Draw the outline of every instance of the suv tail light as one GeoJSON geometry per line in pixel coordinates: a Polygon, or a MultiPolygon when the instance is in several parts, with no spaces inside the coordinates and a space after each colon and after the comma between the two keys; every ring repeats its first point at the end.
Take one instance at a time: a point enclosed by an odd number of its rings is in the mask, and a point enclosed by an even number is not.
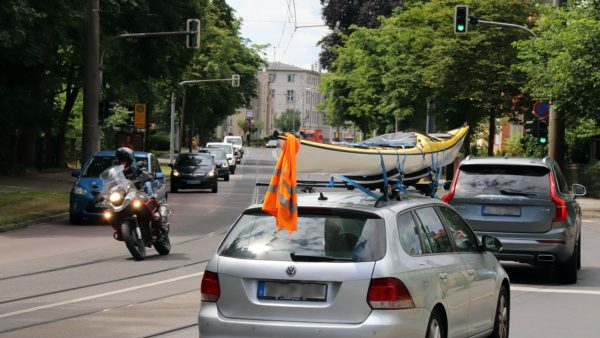
{"type": "Polygon", "coordinates": [[[218,274],[210,271],[205,271],[201,284],[201,301],[206,302],[216,302],[220,295],[220,287],[219,283],[218,274]]]}
{"type": "Polygon", "coordinates": [[[370,306],[374,309],[395,309],[414,308],[415,306],[411,295],[403,282],[396,278],[390,277],[386,277],[384,278],[377,278],[371,279],[367,298],[370,306]]]}
{"type": "Polygon", "coordinates": [[[461,171],[457,169],[457,171],[451,185],[451,187],[449,191],[446,195],[441,198],[442,201],[449,204],[452,199],[454,198],[455,193],[455,189],[459,176],[460,172],[461,171]]]}
{"type": "Polygon", "coordinates": [[[554,182],[552,172],[549,173],[550,188],[551,200],[555,204],[556,210],[555,216],[552,221],[555,222],[565,221],[567,218],[567,210],[565,201],[557,195],[556,190],[556,186],[554,182]]]}

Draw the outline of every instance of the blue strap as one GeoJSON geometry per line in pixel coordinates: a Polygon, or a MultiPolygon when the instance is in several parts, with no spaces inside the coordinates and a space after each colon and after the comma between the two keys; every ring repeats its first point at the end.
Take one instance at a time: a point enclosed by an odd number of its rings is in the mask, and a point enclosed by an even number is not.
{"type": "Polygon", "coordinates": [[[385,200],[389,200],[388,195],[388,186],[389,186],[388,182],[387,171],[385,165],[384,159],[382,153],[378,150],[377,150],[380,157],[380,163],[382,171],[384,185],[383,188],[384,194],[384,198],[385,200]]]}
{"type": "Polygon", "coordinates": [[[363,192],[378,201],[379,197],[379,196],[373,192],[367,189],[358,183],[344,176],[340,175],[336,176],[342,180],[353,186],[363,192]]]}
{"type": "Polygon", "coordinates": [[[404,146],[401,146],[404,151],[404,157],[403,162],[404,163],[400,164],[400,157],[398,151],[399,150],[396,150],[397,160],[397,169],[399,173],[399,178],[398,182],[392,187],[400,190],[398,191],[405,194],[408,193],[406,187],[403,183],[404,173],[404,166],[407,156],[407,154],[404,146]]]}

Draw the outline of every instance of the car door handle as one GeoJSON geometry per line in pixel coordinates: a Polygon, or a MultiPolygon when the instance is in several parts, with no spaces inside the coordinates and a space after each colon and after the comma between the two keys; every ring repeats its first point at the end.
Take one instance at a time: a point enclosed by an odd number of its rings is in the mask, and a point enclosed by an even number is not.
{"type": "Polygon", "coordinates": [[[439,275],[440,279],[443,279],[441,280],[446,281],[448,277],[448,274],[446,273],[440,273],[439,275]]]}
{"type": "Polygon", "coordinates": [[[467,272],[469,275],[473,275],[475,274],[475,270],[473,269],[468,269],[467,272]]]}

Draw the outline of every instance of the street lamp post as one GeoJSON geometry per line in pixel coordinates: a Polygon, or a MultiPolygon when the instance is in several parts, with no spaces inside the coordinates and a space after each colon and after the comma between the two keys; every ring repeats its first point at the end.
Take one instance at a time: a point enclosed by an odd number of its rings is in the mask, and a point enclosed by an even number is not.
{"type": "MultiPolygon", "coordinates": [[[[240,78],[238,74],[233,74],[231,78],[217,79],[188,80],[178,83],[178,86],[182,86],[207,82],[232,81],[232,87],[239,87],[240,82],[240,78]]],[[[170,131],[170,162],[172,165],[174,154],[174,134],[175,98],[175,94],[172,90],[171,97],[171,109],[170,124],[171,122],[170,131]]],[[[182,113],[185,106],[185,92],[184,93],[182,105],[182,113]]],[[[183,115],[181,119],[183,123],[183,115]]],[[[183,90],[185,91],[185,86],[183,90]]]]}

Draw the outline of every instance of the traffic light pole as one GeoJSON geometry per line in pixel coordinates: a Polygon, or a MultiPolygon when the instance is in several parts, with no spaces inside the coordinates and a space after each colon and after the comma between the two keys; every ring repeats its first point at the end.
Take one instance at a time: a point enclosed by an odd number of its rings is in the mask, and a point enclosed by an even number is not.
{"type": "Polygon", "coordinates": [[[471,25],[472,24],[480,24],[478,23],[485,24],[494,25],[504,27],[516,28],[524,30],[534,37],[537,37],[537,35],[527,27],[525,26],[510,23],[500,22],[490,21],[480,20],[476,17],[474,16],[470,16],[472,17],[469,17],[471,25]]]}
{"type": "Polygon", "coordinates": [[[87,0],[85,31],[86,36],[85,41],[84,91],[84,109],[82,125],[82,151],[81,162],[82,164],[96,152],[99,148],[98,111],[99,101],[98,74],[97,68],[98,63],[99,35],[99,0],[87,0]]]}

